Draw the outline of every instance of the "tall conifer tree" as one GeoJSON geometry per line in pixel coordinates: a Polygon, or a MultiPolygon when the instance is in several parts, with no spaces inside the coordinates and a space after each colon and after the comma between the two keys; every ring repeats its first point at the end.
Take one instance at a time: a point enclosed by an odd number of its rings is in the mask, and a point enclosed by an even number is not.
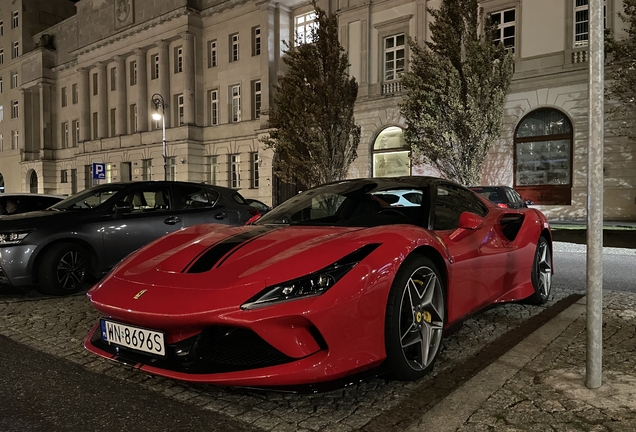
{"type": "Polygon", "coordinates": [[[273,129],[263,142],[279,155],[274,170],[282,179],[290,182],[298,180],[305,186],[309,187],[346,178],[349,166],[357,156],[357,148],[360,141],[360,127],[355,124],[354,109],[358,88],[356,80],[348,75],[348,57],[338,39],[338,17],[319,9],[314,0],[313,4],[317,18],[317,26],[308,36],[307,43],[297,43],[293,46],[288,45],[283,60],[287,67],[285,75],[280,77],[273,96],[273,107],[270,113],[270,125],[273,129]]]}
{"type": "Polygon", "coordinates": [[[402,80],[406,93],[400,109],[408,127],[404,133],[405,141],[411,148],[414,163],[423,163],[432,165],[444,176],[466,186],[480,183],[482,165],[490,147],[500,134],[505,99],[513,73],[513,55],[494,39],[496,27],[484,13],[476,0],[442,0],[441,7],[435,10],[428,8],[433,20],[430,25],[431,41],[421,45],[417,41],[409,40],[410,54],[410,70],[403,75],[402,80]]]}

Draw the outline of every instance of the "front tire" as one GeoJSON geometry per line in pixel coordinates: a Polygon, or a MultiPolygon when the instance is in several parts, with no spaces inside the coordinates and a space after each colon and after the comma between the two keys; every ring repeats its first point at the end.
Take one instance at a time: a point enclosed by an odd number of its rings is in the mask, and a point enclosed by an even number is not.
{"type": "Polygon", "coordinates": [[[391,288],[387,304],[385,327],[386,368],[391,378],[399,380],[417,380],[432,369],[440,349],[445,319],[445,300],[442,280],[439,271],[430,259],[417,255],[410,255],[404,262],[398,271],[391,288]]]}
{"type": "Polygon", "coordinates": [[[551,291],[552,279],[552,257],[550,244],[544,236],[540,236],[537,246],[533,263],[531,278],[535,293],[526,300],[529,304],[539,305],[545,303],[548,299],[551,291]]]}
{"type": "Polygon", "coordinates": [[[39,264],[38,275],[39,289],[42,293],[61,296],[75,293],[82,289],[87,279],[89,271],[89,253],[82,247],[73,243],[61,243],[52,246],[45,254],[39,264]]]}

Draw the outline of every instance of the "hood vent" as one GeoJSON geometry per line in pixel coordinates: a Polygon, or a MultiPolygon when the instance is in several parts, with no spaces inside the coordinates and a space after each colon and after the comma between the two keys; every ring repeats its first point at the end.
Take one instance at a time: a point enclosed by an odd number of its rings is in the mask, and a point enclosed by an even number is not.
{"type": "Polygon", "coordinates": [[[200,273],[208,271],[216,266],[220,266],[226,259],[239,249],[253,240],[266,234],[271,231],[276,229],[275,227],[267,226],[255,227],[252,229],[230,237],[212,246],[194,259],[192,263],[185,270],[186,273],[200,273]]]}

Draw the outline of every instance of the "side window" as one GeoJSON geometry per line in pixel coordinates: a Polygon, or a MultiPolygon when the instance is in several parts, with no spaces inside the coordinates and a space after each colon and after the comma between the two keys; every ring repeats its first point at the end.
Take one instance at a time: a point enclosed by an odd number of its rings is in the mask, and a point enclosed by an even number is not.
{"type": "Polygon", "coordinates": [[[160,210],[167,210],[172,208],[168,191],[164,188],[158,188],[156,186],[143,189],[138,189],[129,193],[120,201],[123,205],[128,206],[132,205],[132,213],[146,212],[160,210]]]}
{"type": "Polygon", "coordinates": [[[179,186],[181,194],[183,207],[186,209],[203,208],[215,206],[221,196],[216,190],[208,188],[196,186],[179,186]]]}
{"type": "Polygon", "coordinates": [[[435,202],[435,216],[433,229],[438,230],[449,230],[458,228],[460,215],[465,211],[474,213],[482,217],[487,214],[487,209],[473,193],[451,184],[443,184],[438,186],[435,202]]]}

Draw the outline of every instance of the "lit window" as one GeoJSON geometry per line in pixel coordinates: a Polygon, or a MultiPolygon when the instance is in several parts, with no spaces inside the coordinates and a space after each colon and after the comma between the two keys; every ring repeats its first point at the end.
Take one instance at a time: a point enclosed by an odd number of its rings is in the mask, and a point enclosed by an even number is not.
{"type": "Polygon", "coordinates": [[[301,45],[313,41],[313,34],[316,29],[318,25],[317,20],[317,15],[314,11],[307,13],[296,17],[294,23],[294,27],[296,39],[296,45],[301,45]]]}
{"type": "Polygon", "coordinates": [[[218,156],[209,156],[208,159],[208,183],[212,185],[217,185],[218,179],[218,156]]]}
{"type": "Polygon", "coordinates": [[[411,174],[410,152],[404,140],[402,128],[393,126],[386,128],[380,132],[373,145],[373,177],[384,177],[407,176],[411,174]]]}
{"type": "Polygon", "coordinates": [[[143,159],[142,162],[142,180],[150,180],[151,178],[152,160],[150,159],[143,159]]]}
{"type": "Polygon", "coordinates": [[[384,38],[384,80],[389,81],[398,79],[404,71],[405,63],[405,34],[400,34],[384,38]]]}

